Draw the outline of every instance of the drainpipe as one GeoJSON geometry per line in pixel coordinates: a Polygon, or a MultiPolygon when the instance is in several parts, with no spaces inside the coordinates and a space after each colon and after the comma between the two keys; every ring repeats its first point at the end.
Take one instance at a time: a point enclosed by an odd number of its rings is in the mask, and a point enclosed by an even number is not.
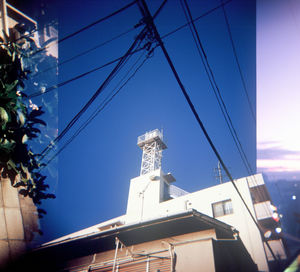
{"type": "Polygon", "coordinates": [[[112,272],[115,272],[115,269],[117,256],[119,244],[119,240],[116,236],[115,240],[116,246],[114,260],[112,272]]]}
{"type": "Polygon", "coordinates": [[[146,272],[150,272],[150,262],[149,257],[148,255],[146,267],[146,272]]]}
{"type": "Polygon", "coordinates": [[[175,272],[176,260],[176,254],[174,249],[174,245],[173,244],[166,241],[162,241],[162,243],[164,243],[168,245],[169,246],[169,250],[171,262],[171,270],[169,271],[174,272],[175,272]]]}

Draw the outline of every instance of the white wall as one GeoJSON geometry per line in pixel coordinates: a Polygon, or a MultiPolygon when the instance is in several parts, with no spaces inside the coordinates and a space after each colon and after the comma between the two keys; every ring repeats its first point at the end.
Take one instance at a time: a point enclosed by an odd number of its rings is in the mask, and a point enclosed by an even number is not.
{"type": "Polygon", "coordinates": [[[140,222],[148,218],[157,217],[157,211],[159,210],[160,202],[162,201],[163,187],[163,174],[161,170],[157,170],[150,173],[131,179],[129,193],[127,208],[126,217],[126,223],[140,222]]]}
{"type": "MultiPolygon", "coordinates": [[[[242,202],[231,182],[225,183],[182,196],[168,201],[162,201],[164,179],[162,171],[158,170],[146,175],[140,176],[131,180],[126,217],[126,223],[130,223],[137,222],[151,218],[170,215],[188,209],[194,209],[209,216],[213,217],[212,207],[212,203],[230,199],[232,200],[233,214],[225,215],[217,218],[217,219],[234,227],[240,232],[240,237],[252,258],[258,266],[259,270],[264,271],[268,271],[268,267],[264,250],[259,231],[242,202]],[[150,177],[155,178],[155,180],[151,180],[150,177]]],[[[236,181],[237,186],[254,217],[255,214],[246,177],[236,181]]]]}

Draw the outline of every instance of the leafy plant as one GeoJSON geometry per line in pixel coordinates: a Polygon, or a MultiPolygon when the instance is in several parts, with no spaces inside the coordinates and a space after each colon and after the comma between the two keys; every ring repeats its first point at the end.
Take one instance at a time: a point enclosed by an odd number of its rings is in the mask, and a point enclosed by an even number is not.
{"type": "MultiPolygon", "coordinates": [[[[41,107],[34,106],[26,106],[25,100],[27,96],[23,92],[25,86],[25,82],[30,71],[24,68],[24,64],[31,56],[32,51],[30,45],[28,48],[28,40],[5,43],[1,40],[0,51],[0,171],[1,177],[9,177],[13,186],[19,188],[19,193],[32,199],[35,204],[41,204],[41,199],[55,198],[55,196],[46,192],[49,187],[45,182],[46,177],[40,173],[40,169],[43,165],[38,160],[39,155],[34,153],[29,146],[28,142],[33,140],[38,137],[41,132],[39,127],[47,124],[40,118],[44,112],[41,107]]],[[[38,209],[40,218],[46,212],[41,209],[38,209]]]]}

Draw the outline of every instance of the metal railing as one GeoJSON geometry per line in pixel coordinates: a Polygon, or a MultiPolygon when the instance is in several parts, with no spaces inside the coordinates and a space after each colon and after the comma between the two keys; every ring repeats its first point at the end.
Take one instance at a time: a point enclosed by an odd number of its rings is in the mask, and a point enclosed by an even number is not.
{"type": "Polygon", "coordinates": [[[158,130],[160,129],[156,129],[149,132],[146,132],[146,133],[138,137],[137,145],[138,144],[139,144],[150,139],[158,137],[162,140],[163,138],[163,134],[158,130]]]}

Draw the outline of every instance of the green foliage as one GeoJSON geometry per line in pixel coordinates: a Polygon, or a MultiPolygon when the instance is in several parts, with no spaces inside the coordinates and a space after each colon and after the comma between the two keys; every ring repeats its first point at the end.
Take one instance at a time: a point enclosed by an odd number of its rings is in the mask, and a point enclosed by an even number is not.
{"type": "MultiPolygon", "coordinates": [[[[35,204],[41,204],[41,199],[54,198],[55,196],[46,192],[49,186],[44,182],[46,177],[39,173],[41,165],[38,159],[38,154],[35,154],[29,147],[28,142],[33,140],[38,137],[41,132],[39,127],[47,124],[40,118],[44,111],[39,107],[29,108],[24,102],[26,95],[22,92],[24,89],[24,83],[30,71],[24,69],[24,61],[28,61],[30,57],[30,50],[28,55],[24,49],[24,43],[1,43],[0,48],[0,169],[2,177],[9,177],[14,187],[19,187],[19,193],[25,196],[32,198],[35,204]]],[[[40,217],[45,212],[41,209],[38,209],[40,217]]]]}

